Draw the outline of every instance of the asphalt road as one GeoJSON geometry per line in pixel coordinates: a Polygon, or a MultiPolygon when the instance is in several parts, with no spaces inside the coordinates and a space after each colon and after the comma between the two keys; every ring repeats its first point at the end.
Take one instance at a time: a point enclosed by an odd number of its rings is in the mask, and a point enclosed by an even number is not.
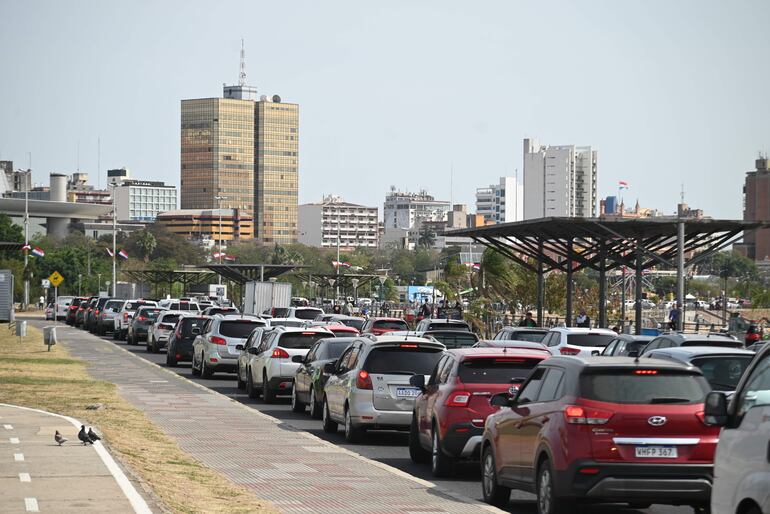
{"type": "MultiPolygon", "coordinates": [[[[414,476],[434,483],[446,489],[483,502],[478,465],[468,464],[457,467],[457,476],[451,479],[434,479],[428,466],[415,464],[410,459],[407,446],[408,438],[406,433],[392,432],[368,432],[363,443],[355,444],[347,443],[341,430],[336,434],[328,434],[323,431],[319,420],[313,420],[309,415],[298,414],[291,411],[289,397],[279,399],[277,404],[268,405],[259,400],[249,399],[245,392],[237,389],[236,385],[235,374],[215,374],[211,379],[204,379],[192,375],[189,363],[181,363],[179,367],[169,369],[184,377],[276,418],[294,429],[303,430],[325,440],[360,454],[368,458],[390,465],[414,476]]],[[[676,507],[657,505],[645,510],[628,509],[621,505],[591,506],[584,509],[582,513],[599,514],[617,513],[630,514],[683,514],[694,512],[690,507],[676,507]]],[[[510,513],[523,514],[535,514],[537,511],[532,494],[514,491],[509,509],[510,513]]],[[[165,368],[165,352],[154,354],[147,352],[144,343],[137,346],[126,345],[124,341],[114,341],[111,336],[101,338],[113,344],[118,344],[138,356],[165,368]]]]}

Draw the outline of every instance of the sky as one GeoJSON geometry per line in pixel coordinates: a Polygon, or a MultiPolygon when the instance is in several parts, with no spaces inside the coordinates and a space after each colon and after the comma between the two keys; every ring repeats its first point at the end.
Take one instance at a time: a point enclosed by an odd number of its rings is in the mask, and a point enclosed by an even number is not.
{"type": "Polygon", "coordinates": [[[742,184],[759,152],[770,151],[770,29],[770,1],[752,1],[450,1],[390,0],[386,2],[342,1],[26,1],[0,0],[0,159],[13,160],[16,168],[27,168],[31,157],[34,182],[47,184],[49,172],[89,172],[92,183],[105,185],[107,168],[127,167],[136,179],[161,180],[179,186],[180,100],[221,96],[223,83],[237,83],[241,37],[246,41],[247,82],[264,94],[300,104],[300,203],[319,201],[324,194],[337,194],[352,202],[381,207],[391,185],[402,191],[426,190],[437,198],[474,206],[474,191],[522,169],[522,139],[530,136],[550,145],[591,145],[598,151],[599,197],[617,193],[618,180],[629,182],[624,201],[674,213],[683,185],[686,202],[719,219],[742,217],[742,184]]]}

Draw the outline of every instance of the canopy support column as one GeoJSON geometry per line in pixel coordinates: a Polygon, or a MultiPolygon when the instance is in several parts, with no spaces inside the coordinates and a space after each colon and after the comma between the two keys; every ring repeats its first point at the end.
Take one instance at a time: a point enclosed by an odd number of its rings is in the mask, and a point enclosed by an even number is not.
{"type": "Polygon", "coordinates": [[[566,274],[566,318],[565,323],[567,327],[572,327],[573,317],[573,262],[572,258],[573,244],[573,240],[569,238],[567,246],[567,259],[566,263],[567,267],[566,274]]]}
{"type": "Polygon", "coordinates": [[[542,240],[539,240],[538,245],[538,256],[539,256],[537,264],[537,297],[536,301],[537,311],[537,324],[542,327],[544,324],[543,308],[544,310],[544,283],[543,256],[543,245],[542,240]]]}
{"type": "Polygon", "coordinates": [[[643,259],[643,242],[641,238],[637,238],[636,243],[635,277],[635,335],[641,335],[642,327],[642,283],[643,279],[642,275],[643,259]]]}
{"type": "MultiPolygon", "coordinates": [[[[684,322],[684,297],[685,293],[684,280],[684,265],[685,261],[684,250],[685,228],[684,222],[680,219],[677,225],[677,289],[676,300],[679,311],[679,315],[677,319],[677,323],[676,330],[681,331],[683,330],[684,322]]],[[[726,304],[726,300],[722,301],[726,304]]]]}
{"type": "Polygon", "coordinates": [[[600,258],[599,281],[599,313],[598,326],[601,328],[606,328],[607,324],[607,312],[606,289],[606,254],[605,241],[603,238],[600,243],[600,258]]]}

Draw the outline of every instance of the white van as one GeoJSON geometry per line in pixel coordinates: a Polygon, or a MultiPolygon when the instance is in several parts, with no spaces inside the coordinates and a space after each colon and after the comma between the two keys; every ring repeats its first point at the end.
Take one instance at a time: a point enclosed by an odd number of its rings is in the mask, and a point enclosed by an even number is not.
{"type": "Polygon", "coordinates": [[[770,420],[770,345],[766,345],[759,352],[741,379],[729,403],[725,393],[712,392],[707,396],[704,417],[706,424],[723,427],[720,434],[714,462],[714,480],[711,499],[711,512],[715,514],[757,514],[770,513],[770,420]]]}
{"type": "Polygon", "coordinates": [[[58,321],[62,321],[66,320],[68,308],[74,298],[73,296],[58,296],[56,301],[55,310],[55,319],[58,321]]]}

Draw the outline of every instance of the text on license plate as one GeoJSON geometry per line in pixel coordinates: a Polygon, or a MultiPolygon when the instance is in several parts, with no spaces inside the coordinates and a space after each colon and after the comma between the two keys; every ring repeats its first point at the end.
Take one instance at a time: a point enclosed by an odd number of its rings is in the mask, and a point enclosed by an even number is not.
{"type": "Polygon", "coordinates": [[[410,398],[419,396],[422,392],[418,389],[410,388],[397,388],[396,393],[397,397],[408,397],[410,398]]]}
{"type": "Polygon", "coordinates": [[[635,454],[637,458],[678,458],[677,447],[673,446],[637,446],[635,449],[635,454]]]}

